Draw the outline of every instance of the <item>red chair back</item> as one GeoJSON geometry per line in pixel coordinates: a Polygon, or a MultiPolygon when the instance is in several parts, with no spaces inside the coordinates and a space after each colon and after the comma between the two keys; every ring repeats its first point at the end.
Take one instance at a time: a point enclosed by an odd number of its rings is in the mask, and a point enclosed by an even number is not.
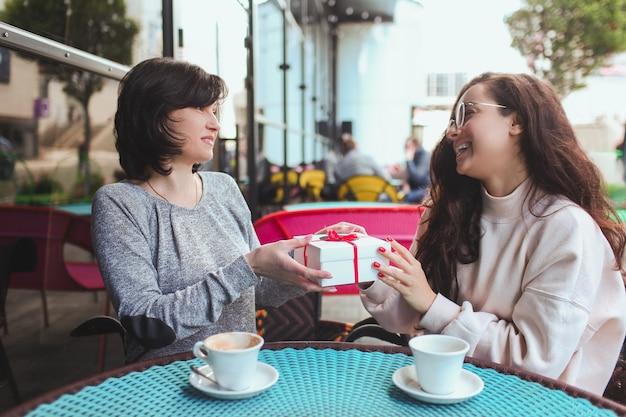
{"type": "Polygon", "coordinates": [[[295,236],[314,233],[326,226],[343,221],[364,226],[369,235],[382,239],[390,236],[406,247],[410,247],[424,210],[424,206],[412,205],[388,205],[390,206],[362,207],[338,207],[314,209],[292,210],[274,212],[257,220],[253,225],[262,244],[284,239],[289,239],[295,236]]]}
{"type": "Polygon", "coordinates": [[[66,262],[64,254],[64,248],[67,243],[73,244],[93,254],[90,235],[90,220],[67,212],[48,207],[16,206],[0,205],[0,243],[8,242],[20,237],[29,237],[35,240],[38,254],[38,262],[36,268],[33,272],[20,272],[12,275],[11,288],[66,291],[97,290],[104,290],[104,285],[97,266],[94,262],[66,262]]]}

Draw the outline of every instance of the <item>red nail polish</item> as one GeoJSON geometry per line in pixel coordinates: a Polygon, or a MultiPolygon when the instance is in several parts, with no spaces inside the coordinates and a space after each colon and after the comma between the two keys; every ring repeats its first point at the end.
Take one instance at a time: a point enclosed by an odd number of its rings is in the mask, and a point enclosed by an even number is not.
{"type": "Polygon", "coordinates": [[[388,237],[387,235],[386,240],[390,242],[393,241],[393,238],[389,236],[388,237]]]}
{"type": "Polygon", "coordinates": [[[384,274],[380,272],[376,275],[380,278],[383,278],[384,276],[384,274]]]}
{"type": "Polygon", "coordinates": [[[373,261],[373,266],[377,268],[381,266],[381,265],[380,263],[375,261],[374,263],[373,261]]]}
{"type": "Polygon", "coordinates": [[[387,251],[386,250],[385,248],[381,246],[378,250],[383,253],[387,251]]]}
{"type": "Polygon", "coordinates": [[[397,251],[393,248],[391,248],[392,253],[395,253],[397,251]]]}

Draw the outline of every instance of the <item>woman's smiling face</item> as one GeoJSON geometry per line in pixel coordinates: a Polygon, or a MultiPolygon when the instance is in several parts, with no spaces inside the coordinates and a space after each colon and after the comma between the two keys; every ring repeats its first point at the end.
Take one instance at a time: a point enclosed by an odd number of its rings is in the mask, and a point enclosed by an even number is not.
{"type": "Polygon", "coordinates": [[[458,173],[475,178],[487,183],[495,177],[506,177],[522,163],[518,143],[522,129],[516,122],[514,113],[503,115],[501,105],[491,98],[484,83],[471,86],[459,101],[464,103],[464,120],[460,129],[453,122],[446,134],[446,138],[451,141],[456,157],[456,168],[458,173]]]}
{"type": "Polygon", "coordinates": [[[217,107],[217,104],[201,108],[195,108],[189,107],[172,111],[170,115],[172,128],[186,140],[181,148],[182,154],[171,159],[186,159],[188,163],[202,162],[207,161],[213,158],[214,146],[218,139],[218,133],[221,127],[216,115],[217,107]]]}

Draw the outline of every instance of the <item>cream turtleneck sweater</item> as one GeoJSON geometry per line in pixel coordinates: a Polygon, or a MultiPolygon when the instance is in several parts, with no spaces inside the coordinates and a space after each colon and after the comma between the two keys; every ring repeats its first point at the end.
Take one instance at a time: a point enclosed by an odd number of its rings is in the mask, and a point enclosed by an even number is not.
{"type": "Polygon", "coordinates": [[[458,266],[459,295],[457,300],[450,300],[439,294],[431,307],[421,319],[396,291],[380,281],[362,291],[361,298],[365,307],[387,330],[403,333],[442,333],[461,337],[470,343],[470,356],[508,365],[518,366],[532,372],[557,379],[601,395],[611,375],[626,333],[626,294],[621,274],[615,269],[615,260],[611,247],[592,218],[580,207],[563,197],[544,195],[532,204],[526,199],[531,183],[528,179],[506,197],[493,197],[483,189],[482,235],[479,258],[475,263],[458,266]]]}

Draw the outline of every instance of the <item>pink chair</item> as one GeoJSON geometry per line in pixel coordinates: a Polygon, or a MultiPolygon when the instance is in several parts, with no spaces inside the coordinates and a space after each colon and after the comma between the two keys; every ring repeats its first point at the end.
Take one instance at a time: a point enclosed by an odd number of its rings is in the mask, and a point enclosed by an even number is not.
{"type": "MultiPolygon", "coordinates": [[[[67,244],[81,248],[93,256],[93,250],[90,234],[90,222],[89,218],[48,207],[16,206],[0,205],[0,243],[12,241],[20,237],[29,237],[34,240],[37,248],[38,261],[34,272],[17,272],[12,275],[10,287],[20,289],[31,289],[41,291],[43,310],[44,326],[48,327],[49,321],[46,295],[47,291],[104,291],[105,287],[96,262],[78,262],[66,260],[64,250],[67,244]]],[[[105,306],[105,314],[108,314],[108,297],[105,306]]]]}
{"type": "Polygon", "coordinates": [[[253,225],[262,244],[283,239],[289,239],[295,236],[313,233],[328,225],[343,221],[357,224],[364,226],[369,235],[384,239],[389,235],[407,248],[411,245],[421,217],[425,207],[417,205],[386,205],[384,206],[362,207],[335,207],[325,208],[281,211],[275,212],[258,219],[253,225]]]}

